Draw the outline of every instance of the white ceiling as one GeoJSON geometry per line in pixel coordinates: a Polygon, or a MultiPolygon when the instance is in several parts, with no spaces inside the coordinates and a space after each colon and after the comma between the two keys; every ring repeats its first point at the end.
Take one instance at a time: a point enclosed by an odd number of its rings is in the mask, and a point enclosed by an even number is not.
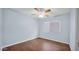
{"type": "MultiPolygon", "coordinates": [[[[52,12],[51,15],[54,16],[63,14],[68,13],[69,13],[71,9],[69,8],[52,8],[52,12]]],[[[13,10],[20,12],[24,14],[29,14],[27,15],[32,14],[33,8],[10,8],[13,10]]]]}

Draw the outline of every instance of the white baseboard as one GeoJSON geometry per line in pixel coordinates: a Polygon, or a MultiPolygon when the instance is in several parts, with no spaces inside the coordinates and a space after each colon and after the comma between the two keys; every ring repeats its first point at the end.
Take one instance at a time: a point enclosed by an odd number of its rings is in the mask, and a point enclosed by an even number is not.
{"type": "Polygon", "coordinates": [[[62,43],[69,44],[68,42],[60,41],[55,39],[47,38],[49,37],[40,36],[40,38],[43,38],[51,40],[62,43]]]}
{"type": "MultiPolygon", "coordinates": [[[[38,37],[35,37],[37,36],[33,37],[32,37],[19,42],[14,43],[12,44],[6,45],[0,48],[3,48],[10,46],[21,43],[27,41],[32,40],[38,37]]],[[[3,49],[1,49],[1,50],[2,50],[3,49]]]]}

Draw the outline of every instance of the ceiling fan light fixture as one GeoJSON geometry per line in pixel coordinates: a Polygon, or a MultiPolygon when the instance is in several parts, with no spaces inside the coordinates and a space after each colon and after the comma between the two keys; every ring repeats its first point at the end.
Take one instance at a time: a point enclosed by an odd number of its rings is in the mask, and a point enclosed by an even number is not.
{"type": "Polygon", "coordinates": [[[44,9],[46,8],[34,8],[34,12],[33,15],[35,15],[39,17],[40,18],[46,17],[50,15],[51,9],[46,9],[48,8],[44,9]]]}
{"type": "Polygon", "coordinates": [[[45,17],[42,15],[37,16],[40,18],[41,18],[45,17]]]}

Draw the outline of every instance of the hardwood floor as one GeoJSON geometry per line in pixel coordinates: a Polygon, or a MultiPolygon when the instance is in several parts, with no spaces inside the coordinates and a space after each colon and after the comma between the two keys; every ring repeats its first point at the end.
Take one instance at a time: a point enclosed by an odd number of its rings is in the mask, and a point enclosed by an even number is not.
{"type": "Polygon", "coordinates": [[[3,51],[70,51],[70,48],[68,44],[66,44],[58,42],[52,41],[47,39],[41,38],[37,38],[26,42],[21,43],[11,46],[4,48],[3,47],[3,51]]]}

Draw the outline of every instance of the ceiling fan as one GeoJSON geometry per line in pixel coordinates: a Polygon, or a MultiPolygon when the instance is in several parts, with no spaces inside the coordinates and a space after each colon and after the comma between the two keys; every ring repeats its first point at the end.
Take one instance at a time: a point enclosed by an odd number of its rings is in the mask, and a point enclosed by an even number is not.
{"type": "Polygon", "coordinates": [[[51,8],[34,8],[33,10],[33,14],[31,15],[35,15],[39,17],[39,18],[48,17],[50,14],[52,10],[51,8]]]}

